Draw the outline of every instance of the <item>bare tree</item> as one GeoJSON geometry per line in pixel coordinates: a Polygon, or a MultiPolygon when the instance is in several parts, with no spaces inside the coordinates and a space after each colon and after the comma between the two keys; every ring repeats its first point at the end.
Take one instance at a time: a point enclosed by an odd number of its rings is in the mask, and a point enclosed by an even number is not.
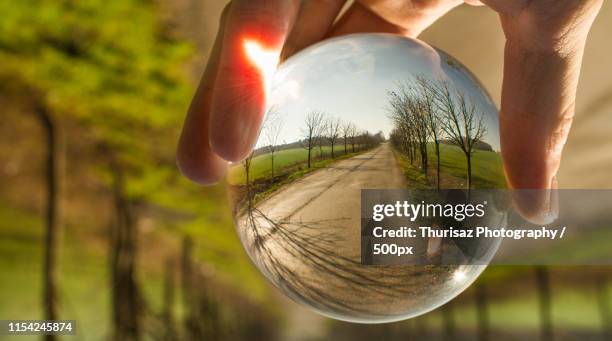
{"type": "Polygon", "coordinates": [[[444,131],[441,118],[437,111],[436,91],[434,84],[429,80],[422,76],[417,77],[418,90],[418,94],[421,100],[424,111],[424,117],[426,125],[429,131],[429,134],[434,143],[436,156],[437,189],[440,189],[440,144],[444,131]]]}
{"type": "Polygon", "coordinates": [[[366,130],[367,131],[363,131],[360,135],[360,144],[362,145],[364,149],[368,149],[374,146],[374,139],[372,135],[366,130]]]}
{"type": "Polygon", "coordinates": [[[403,152],[405,151],[406,141],[406,140],[400,131],[401,130],[397,127],[391,131],[390,136],[390,140],[393,146],[397,149],[403,152]]]}
{"type": "Polygon", "coordinates": [[[365,140],[365,134],[363,131],[359,131],[356,135],[357,149],[359,150],[363,148],[364,148],[365,140]]]}
{"type": "Polygon", "coordinates": [[[342,129],[342,125],[340,119],[336,118],[330,117],[327,121],[325,125],[327,135],[327,139],[329,140],[331,147],[331,156],[332,160],[335,157],[334,152],[334,147],[340,135],[342,129]]]}
{"type": "Polygon", "coordinates": [[[408,155],[410,163],[414,165],[415,149],[415,144],[410,127],[406,124],[396,125],[391,134],[390,139],[392,144],[400,151],[408,155]]]}
{"type": "Polygon", "coordinates": [[[326,140],[325,133],[327,129],[327,118],[326,114],[323,114],[323,118],[321,122],[320,126],[316,135],[316,144],[318,145],[319,153],[319,159],[323,159],[324,157],[323,150],[323,146],[326,140]]]}
{"type": "Polygon", "coordinates": [[[408,85],[399,83],[397,91],[389,91],[389,117],[394,121],[396,126],[403,127],[400,131],[407,133],[415,141],[420,153],[421,167],[422,171],[427,175],[428,163],[428,153],[427,146],[430,132],[428,128],[426,116],[425,112],[426,108],[423,101],[416,90],[408,85]]]}
{"type": "Polygon", "coordinates": [[[307,149],[308,154],[307,159],[307,167],[311,169],[312,163],[312,151],[315,147],[317,140],[320,135],[323,126],[324,120],[324,114],[319,111],[312,111],[306,116],[305,121],[305,128],[303,129],[304,139],[304,148],[307,149]]]}
{"type": "Polygon", "coordinates": [[[274,157],[277,150],[278,152],[278,140],[283,127],[283,122],[278,112],[274,107],[271,107],[266,115],[266,118],[262,129],[264,137],[267,144],[267,148],[270,154],[271,164],[271,176],[274,177],[274,157]]]}
{"type": "Polygon", "coordinates": [[[457,90],[452,93],[447,82],[441,81],[436,87],[437,100],[443,113],[442,128],[451,141],[460,147],[466,157],[467,167],[467,188],[472,188],[472,159],[475,144],[483,140],[486,135],[486,128],[484,124],[484,114],[478,111],[474,102],[466,98],[465,94],[457,90]]]}
{"type": "Polygon", "coordinates": [[[355,151],[356,139],[358,132],[357,127],[352,123],[350,123],[349,126],[348,136],[349,136],[351,143],[351,150],[353,154],[355,151]]]}
{"type": "Polygon", "coordinates": [[[416,159],[417,149],[417,141],[415,137],[413,132],[413,128],[406,124],[399,127],[399,131],[403,134],[403,138],[405,139],[405,152],[409,153],[410,162],[413,166],[416,159]]]}
{"type": "Polygon", "coordinates": [[[251,163],[254,155],[254,151],[252,151],[242,162],[244,168],[245,174],[246,192],[247,190],[246,197],[248,207],[249,211],[252,207],[252,201],[254,193],[253,192],[251,176],[250,172],[251,168],[251,163]]]}
{"type": "Polygon", "coordinates": [[[344,154],[346,154],[348,153],[348,149],[347,148],[349,136],[350,136],[351,124],[350,122],[346,122],[342,124],[342,135],[344,147],[344,154]]]}
{"type": "Polygon", "coordinates": [[[426,109],[424,102],[415,89],[406,88],[403,95],[406,99],[405,105],[407,105],[410,115],[412,123],[413,135],[416,139],[420,155],[421,165],[421,169],[426,176],[428,172],[428,144],[430,132],[428,128],[426,109]]]}

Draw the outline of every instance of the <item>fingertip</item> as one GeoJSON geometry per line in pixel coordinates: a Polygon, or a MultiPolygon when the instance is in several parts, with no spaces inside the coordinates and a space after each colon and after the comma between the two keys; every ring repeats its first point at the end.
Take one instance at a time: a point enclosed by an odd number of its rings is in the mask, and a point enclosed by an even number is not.
{"type": "Polygon", "coordinates": [[[176,161],[177,167],[184,176],[195,183],[206,186],[209,185],[213,185],[220,181],[225,175],[227,168],[227,163],[219,157],[215,155],[211,152],[205,155],[200,155],[200,157],[196,157],[192,154],[185,153],[178,149],[176,161]]]}
{"type": "MultiPolygon", "coordinates": [[[[256,64],[262,60],[250,60],[244,49],[243,42],[240,41],[236,54],[231,60],[225,60],[219,71],[212,99],[209,126],[209,132],[211,147],[215,153],[225,160],[237,162],[246,157],[257,140],[259,129],[266,103],[267,85],[270,75],[266,69],[256,64]]],[[[257,57],[267,57],[267,51],[259,46],[252,45],[258,49],[255,53],[257,57]]]]}
{"type": "Polygon", "coordinates": [[[514,200],[514,206],[517,212],[522,217],[528,221],[534,224],[541,225],[545,225],[553,223],[558,217],[558,212],[550,211],[547,207],[529,206],[522,205],[520,200],[514,200]]]}
{"type": "Polygon", "coordinates": [[[212,147],[215,152],[222,158],[230,162],[239,162],[248,156],[248,152],[239,147],[234,144],[229,143],[225,142],[219,142],[217,143],[212,143],[212,147]]]}
{"type": "Polygon", "coordinates": [[[259,129],[263,115],[263,102],[250,102],[246,101],[242,103],[228,104],[233,102],[224,102],[223,110],[223,114],[218,111],[215,112],[215,106],[213,106],[213,113],[211,117],[210,128],[209,132],[211,148],[216,154],[227,161],[238,162],[247,157],[255,145],[259,136],[259,129]]]}
{"type": "Polygon", "coordinates": [[[559,208],[555,205],[556,187],[557,189],[556,172],[558,165],[558,158],[552,157],[547,148],[536,148],[543,145],[538,139],[532,137],[529,129],[521,129],[522,135],[518,139],[516,134],[510,137],[502,133],[502,154],[504,162],[504,169],[509,187],[511,190],[513,205],[517,213],[526,220],[534,224],[549,224],[557,218],[559,208]]]}
{"type": "Polygon", "coordinates": [[[210,148],[220,157],[228,161],[237,162],[245,158],[250,152],[257,140],[261,123],[272,78],[276,69],[283,44],[295,18],[300,1],[275,0],[262,2],[246,1],[235,1],[227,15],[227,28],[224,34],[223,45],[220,54],[220,62],[215,80],[214,90],[211,101],[210,118],[208,125],[208,134],[210,138],[210,148]]]}
{"type": "Polygon", "coordinates": [[[512,196],[515,209],[525,219],[534,224],[549,224],[555,221],[559,217],[558,188],[557,176],[553,176],[549,184],[546,188],[532,189],[518,189],[512,190],[512,196]]]}

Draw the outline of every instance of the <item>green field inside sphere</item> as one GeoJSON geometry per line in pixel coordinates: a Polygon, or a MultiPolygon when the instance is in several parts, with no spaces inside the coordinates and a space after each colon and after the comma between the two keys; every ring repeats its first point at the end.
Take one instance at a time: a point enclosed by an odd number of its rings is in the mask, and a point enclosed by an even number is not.
{"type": "MultiPolygon", "coordinates": [[[[274,156],[274,173],[272,169],[272,156],[270,152],[265,150],[252,158],[251,180],[256,181],[271,179],[272,175],[284,177],[297,174],[306,167],[307,155],[307,150],[301,147],[277,151],[274,156]]],[[[477,151],[473,157],[475,168],[472,175],[474,180],[473,189],[505,188],[506,184],[500,152],[484,151],[477,151]]],[[[454,187],[448,185],[443,188],[465,188],[467,170],[464,153],[459,146],[444,143],[440,148],[441,177],[454,187]]],[[[407,180],[422,184],[417,188],[436,188],[435,175],[428,174],[427,181],[418,166],[410,165],[406,156],[399,154],[398,163],[404,170],[407,180]]],[[[243,164],[230,168],[228,179],[230,185],[243,185],[247,182],[243,164]]],[[[314,154],[314,158],[322,160],[331,159],[331,146],[324,146],[322,155],[317,149],[314,154]]],[[[346,155],[342,146],[338,151],[337,161],[351,155],[350,148],[346,155]]],[[[427,147],[430,154],[435,155],[435,146],[430,142],[427,147]]],[[[434,171],[436,166],[436,159],[429,160],[429,166],[434,171]]]]}
{"type": "Polygon", "coordinates": [[[491,189],[506,188],[500,153],[497,109],[486,92],[470,72],[452,57],[419,41],[387,34],[358,34],[331,39],[305,49],[280,65],[272,81],[267,111],[254,152],[245,160],[230,167],[228,182],[239,237],[251,259],[264,276],[289,297],[327,316],[342,320],[369,323],[389,322],[421,315],[449,301],[468,287],[484,269],[486,265],[368,266],[361,264],[360,198],[362,189],[491,189]]]}

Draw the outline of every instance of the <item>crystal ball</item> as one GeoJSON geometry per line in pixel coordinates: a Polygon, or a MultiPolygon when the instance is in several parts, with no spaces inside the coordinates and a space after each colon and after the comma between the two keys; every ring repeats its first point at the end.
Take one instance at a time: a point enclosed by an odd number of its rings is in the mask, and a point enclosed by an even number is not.
{"type": "MultiPolygon", "coordinates": [[[[282,63],[271,80],[267,100],[267,111],[254,152],[246,159],[231,166],[227,180],[238,235],[249,257],[267,279],[290,298],[328,317],[358,323],[383,323],[415,317],[437,308],[463,292],[482,272],[494,254],[498,243],[482,240],[458,247],[478,251],[474,262],[448,262],[437,264],[400,264],[366,265],[362,262],[361,219],[361,192],[365,189],[466,189],[503,188],[505,184],[500,153],[497,109],[486,91],[472,73],[453,57],[418,40],[387,34],[355,34],[327,40],[307,48],[282,63]]],[[[451,240],[432,238],[424,247],[429,252],[446,244],[458,244],[451,240]]],[[[504,219],[501,210],[494,219],[504,219]]]]}

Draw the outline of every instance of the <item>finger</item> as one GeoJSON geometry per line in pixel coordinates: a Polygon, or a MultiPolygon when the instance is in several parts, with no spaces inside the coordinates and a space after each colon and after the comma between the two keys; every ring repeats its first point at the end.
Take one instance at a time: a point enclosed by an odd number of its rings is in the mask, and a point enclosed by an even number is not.
{"type": "Polygon", "coordinates": [[[576,92],[584,48],[589,30],[603,4],[603,0],[582,1],[533,2],[493,0],[481,1],[499,13],[506,38],[505,60],[500,122],[501,146],[506,175],[510,187],[520,189],[533,189],[536,194],[525,200],[521,190],[515,191],[514,202],[520,214],[534,222],[542,222],[554,220],[558,213],[556,174],[560,166],[561,156],[574,116],[576,92]]]}
{"type": "Polygon", "coordinates": [[[284,46],[281,55],[281,61],[286,59],[304,48],[313,44],[323,39],[332,26],[347,0],[310,0],[302,2],[297,18],[284,46]]]}
{"type": "Polygon", "coordinates": [[[506,45],[500,123],[500,133],[502,154],[507,178],[511,188],[520,189],[536,189],[536,195],[527,200],[519,196],[515,197],[515,204],[524,217],[536,222],[544,222],[555,218],[558,212],[554,204],[557,184],[556,175],[560,165],[562,151],[574,117],[576,92],[584,46],[584,42],[568,54],[538,51],[532,52],[509,41],[506,45]],[[554,189],[549,192],[543,189],[554,189]]]}
{"type": "Polygon", "coordinates": [[[177,152],[177,164],[183,175],[195,182],[202,184],[211,184],[221,179],[226,171],[227,163],[212,151],[209,138],[209,118],[213,85],[215,81],[220,58],[220,53],[225,23],[229,6],[227,6],[221,17],[219,30],[209,60],[187,114],[179,141],[177,152]]]}
{"type": "Polygon", "coordinates": [[[210,134],[212,149],[220,156],[229,161],[239,161],[248,155],[257,140],[265,106],[266,84],[274,70],[282,47],[298,9],[298,0],[235,0],[230,8],[221,50],[220,63],[214,88],[210,118],[210,134]]]}
{"type": "Polygon", "coordinates": [[[400,0],[361,0],[354,3],[351,7],[336,24],[330,34],[332,36],[336,36],[353,33],[366,32],[372,32],[391,33],[403,35],[409,37],[416,37],[426,28],[450,10],[464,2],[460,0],[432,0],[426,1],[414,0],[410,1],[400,0]]]}

